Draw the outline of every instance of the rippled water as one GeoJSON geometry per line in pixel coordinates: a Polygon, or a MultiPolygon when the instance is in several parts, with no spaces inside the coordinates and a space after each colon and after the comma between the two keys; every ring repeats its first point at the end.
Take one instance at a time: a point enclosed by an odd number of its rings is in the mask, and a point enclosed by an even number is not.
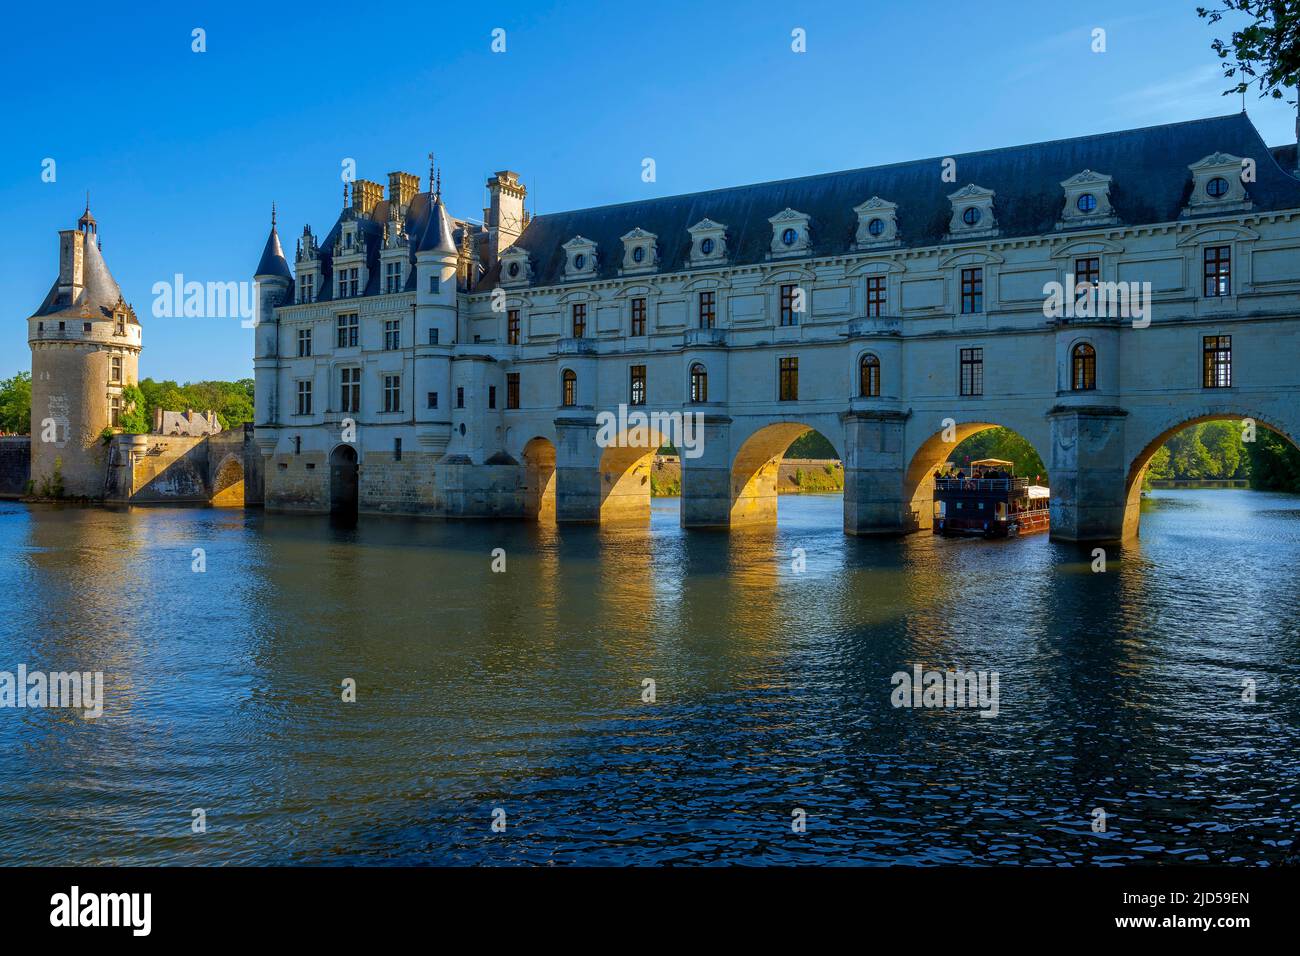
{"type": "Polygon", "coordinates": [[[318,519],[211,510],[97,510],[0,504],[0,669],[103,670],[107,709],[98,721],[65,711],[0,709],[0,863],[1089,863],[1199,861],[1259,864],[1294,861],[1300,787],[1300,497],[1244,491],[1158,491],[1145,508],[1142,541],[1092,574],[1090,552],[1037,537],[1011,542],[852,539],[841,534],[839,497],[784,497],[777,529],[746,533],[681,532],[675,501],[657,501],[650,531],[371,519],[348,531],[318,519]],[[890,675],[914,664],[998,671],[1001,713],[892,708],[890,675]],[[208,832],[191,834],[191,810],[206,810],[208,832]],[[342,679],[356,679],[358,702],[340,702],[342,679]],[[791,832],[792,809],[807,811],[807,833],[791,832]],[[506,549],[507,572],[490,571],[495,547],[506,549]],[[192,572],[193,548],[206,549],[206,573],[192,572]],[[491,832],[493,809],[506,810],[506,833],[491,832]],[[643,679],[656,681],[657,702],[641,702],[643,679]],[[1107,832],[1091,831],[1095,808],[1106,810],[1107,832]],[[1242,703],[1244,679],[1256,681],[1256,703],[1242,703]],[[806,571],[792,570],[794,548],[805,549],[806,571]]]}

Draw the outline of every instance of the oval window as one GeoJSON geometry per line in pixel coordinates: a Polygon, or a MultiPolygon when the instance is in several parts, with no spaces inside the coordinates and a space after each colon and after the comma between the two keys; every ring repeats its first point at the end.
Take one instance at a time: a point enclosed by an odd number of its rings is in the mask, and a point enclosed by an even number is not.
{"type": "Polygon", "coordinates": [[[509,264],[508,271],[509,276],[513,278],[518,276],[520,269],[520,264],[516,261],[509,264]]]}
{"type": "Polygon", "coordinates": [[[1079,196],[1076,202],[1077,209],[1083,213],[1090,213],[1096,209],[1097,203],[1095,196],[1092,194],[1086,193],[1079,196]]]}
{"type": "Polygon", "coordinates": [[[711,238],[706,238],[701,241],[700,246],[701,254],[707,256],[713,253],[715,246],[714,240],[711,238]]]}
{"type": "Polygon", "coordinates": [[[573,262],[575,271],[582,271],[585,266],[585,255],[580,253],[575,256],[573,262]]]}
{"type": "Polygon", "coordinates": [[[868,231],[871,236],[879,236],[883,234],[885,227],[883,220],[876,218],[870,221],[868,225],[868,231]]]}
{"type": "Polygon", "coordinates": [[[638,246],[633,249],[632,257],[635,262],[639,263],[643,261],[645,256],[645,250],[643,246],[638,246]]]}
{"type": "Polygon", "coordinates": [[[981,213],[979,209],[975,207],[967,207],[964,211],[962,216],[963,222],[967,225],[972,226],[978,223],[981,218],[981,213]]]}
{"type": "Polygon", "coordinates": [[[782,242],[788,246],[792,246],[796,241],[798,237],[798,234],[796,230],[792,228],[786,228],[782,234],[782,242]]]}
{"type": "Polygon", "coordinates": [[[1215,198],[1219,198],[1226,195],[1229,190],[1229,183],[1224,177],[1215,177],[1208,182],[1206,188],[1208,195],[1215,198]]]}

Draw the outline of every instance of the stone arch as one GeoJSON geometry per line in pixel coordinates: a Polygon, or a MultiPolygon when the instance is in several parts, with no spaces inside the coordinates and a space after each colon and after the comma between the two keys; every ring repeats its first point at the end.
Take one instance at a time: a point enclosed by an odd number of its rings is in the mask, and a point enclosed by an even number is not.
{"type": "Polygon", "coordinates": [[[216,471],[210,503],[213,507],[245,507],[245,475],[242,461],[233,454],[227,454],[216,471]]]}
{"type": "Polygon", "coordinates": [[[525,444],[522,453],[524,484],[524,510],[528,517],[541,522],[554,522],[556,515],[556,446],[550,439],[537,435],[525,444]]]}
{"type": "Polygon", "coordinates": [[[812,431],[817,431],[836,447],[836,453],[842,457],[843,437],[834,429],[819,428],[802,421],[784,420],[766,424],[753,431],[739,446],[732,460],[730,476],[730,510],[729,521],[732,527],[775,522],[777,515],[778,482],[780,462],[793,442],[812,431]]]}
{"type": "Polygon", "coordinates": [[[1050,467],[1050,460],[1043,453],[1045,435],[1041,434],[1036,442],[1034,435],[1039,434],[1032,428],[1004,422],[982,420],[953,423],[951,435],[946,434],[947,429],[940,429],[924,439],[910,456],[904,475],[903,501],[905,525],[912,530],[925,530],[933,527],[934,508],[932,479],[936,470],[948,460],[954,450],[962,441],[988,429],[1000,427],[1013,431],[1033,447],[1046,467],[1050,467]]]}
{"type": "MultiPolygon", "coordinates": [[[[613,437],[603,448],[598,465],[599,493],[599,523],[649,523],[651,501],[650,477],[654,456],[660,447],[671,442],[673,436],[661,431],[647,411],[647,425],[639,427],[632,421],[629,428],[613,437]]],[[[635,414],[640,409],[634,409],[628,415],[635,414]]]]}
{"type": "Polygon", "coordinates": [[[355,520],[359,506],[359,466],[357,450],[351,444],[343,443],[336,446],[329,455],[330,475],[330,514],[346,520],[355,520]]]}
{"type": "Polygon", "coordinates": [[[1256,427],[1269,430],[1300,449],[1296,429],[1284,427],[1261,415],[1238,407],[1225,405],[1217,407],[1203,407],[1163,419],[1155,426],[1156,434],[1150,435],[1131,460],[1126,478],[1124,515],[1122,535],[1125,540],[1139,537],[1141,492],[1145,476],[1153,456],[1168,440],[1186,428],[1210,421],[1230,421],[1243,422],[1247,419],[1254,420],[1256,427]]]}

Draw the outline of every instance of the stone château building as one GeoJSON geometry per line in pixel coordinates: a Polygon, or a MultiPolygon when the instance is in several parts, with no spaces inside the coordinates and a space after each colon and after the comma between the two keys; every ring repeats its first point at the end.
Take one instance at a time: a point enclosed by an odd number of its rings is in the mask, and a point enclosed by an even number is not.
{"type": "Polygon", "coordinates": [[[1076,540],[1115,539],[1136,529],[1135,488],[1152,452],[1173,431],[1192,421],[1248,415],[1294,439],[1298,431],[1295,357],[1300,346],[1300,189],[1294,144],[1270,150],[1243,114],[530,217],[519,175],[505,170],[491,177],[482,223],[450,214],[432,177],[424,191],[411,173],[355,182],[338,219],[322,235],[305,226],[289,263],[273,225],[257,270],[256,441],[263,454],[268,509],[450,515],[555,515],[561,520],[591,522],[647,513],[647,460],[663,435],[632,449],[600,446],[595,416],[623,405],[704,415],[705,454],[684,464],[682,522],[689,526],[727,526],[774,515],[776,462],[794,437],[816,427],[845,458],[845,531],[892,533],[930,526],[928,476],[959,439],[994,425],[1010,426],[1036,446],[1053,476],[1053,534],[1076,540]],[[1047,315],[1043,306],[1052,282],[1100,291],[1151,292],[1148,314],[1047,315]]]}

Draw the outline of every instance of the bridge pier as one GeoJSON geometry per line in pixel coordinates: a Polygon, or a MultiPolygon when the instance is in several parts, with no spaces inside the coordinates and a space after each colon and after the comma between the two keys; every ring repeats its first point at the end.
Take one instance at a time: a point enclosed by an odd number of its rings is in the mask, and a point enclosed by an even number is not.
{"type": "Polygon", "coordinates": [[[730,528],[732,511],[730,417],[706,414],[699,458],[681,458],[681,525],[685,528],[730,528]]]}
{"type": "Polygon", "coordinates": [[[594,418],[556,418],[555,515],[558,523],[599,524],[602,495],[599,461],[601,451],[596,442],[597,425],[594,418]]]}
{"type": "Polygon", "coordinates": [[[908,463],[905,453],[904,429],[907,417],[906,413],[884,410],[852,410],[840,414],[844,429],[843,465],[844,475],[843,529],[847,535],[898,535],[929,526],[930,514],[914,515],[905,492],[905,480],[908,463]]]}
{"type": "Polygon", "coordinates": [[[1128,412],[1121,408],[1109,406],[1057,406],[1048,413],[1051,429],[1051,460],[1048,466],[1051,483],[1051,539],[1075,542],[1117,543],[1123,540],[1127,494],[1128,462],[1126,455],[1125,424],[1128,412]]]}

